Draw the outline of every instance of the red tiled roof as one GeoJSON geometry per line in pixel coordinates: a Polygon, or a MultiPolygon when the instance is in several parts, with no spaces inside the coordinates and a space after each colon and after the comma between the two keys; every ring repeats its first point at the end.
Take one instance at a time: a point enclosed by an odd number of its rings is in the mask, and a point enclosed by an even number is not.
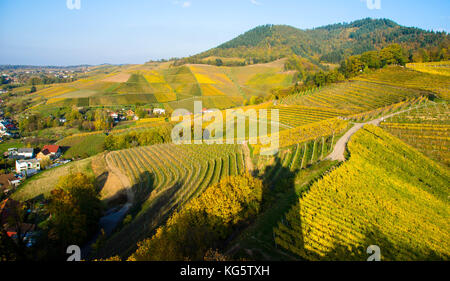
{"type": "Polygon", "coordinates": [[[47,145],[41,150],[43,151],[47,150],[51,153],[57,153],[60,147],[61,146],[55,145],[47,145]]]}

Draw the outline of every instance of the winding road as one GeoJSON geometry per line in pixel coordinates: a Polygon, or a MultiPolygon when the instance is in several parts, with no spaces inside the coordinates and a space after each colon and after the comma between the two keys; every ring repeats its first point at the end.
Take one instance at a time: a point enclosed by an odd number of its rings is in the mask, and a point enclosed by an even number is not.
{"type": "Polygon", "coordinates": [[[399,114],[410,111],[419,107],[412,108],[393,113],[370,121],[365,123],[357,123],[347,132],[342,136],[336,144],[333,151],[326,159],[327,160],[338,161],[342,162],[346,160],[345,157],[345,150],[348,143],[353,135],[366,125],[372,125],[379,126],[380,123],[385,120],[399,114]]]}

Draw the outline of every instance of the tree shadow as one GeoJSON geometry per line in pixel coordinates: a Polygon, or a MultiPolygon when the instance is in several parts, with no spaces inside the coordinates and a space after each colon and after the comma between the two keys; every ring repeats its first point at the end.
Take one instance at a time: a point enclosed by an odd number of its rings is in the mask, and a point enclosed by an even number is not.
{"type": "Polygon", "coordinates": [[[136,184],[131,189],[135,199],[128,213],[132,217],[131,221],[126,224],[122,222],[117,228],[114,234],[107,240],[105,244],[98,252],[96,257],[101,258],[106,258],[117,255],[120,255],[126,258],[132,254],[136,250],[138,242],[148,237],[153,235],[158,227],[164,224],[170,215],[176,208],[176,193],[183,187],[182,183],[177,182],[170,187],[160,191],[154,190],[154,176],[150,173],[144,173],[139,177],[145,180],[147,184],[136,184]]]}
{"type": "MultiPolygon", "coordinates": [[[[255,170],[254,176],[262,180],[265,187],[263,194],[263,202],[261,211],[257,218],[248,225],[246,229],[238,229],[235,233],[238,238],[233,240],[234,237],[230,237],[228,247],[228,254],[234,257],[234,259],[267,260],[290,260],[295,259],[285,251],[275,245],[274,236],[274,229],[281,223],[286,223],[285,214],[291,210],[296,206],[298,196],[296,192],[295,183],[297,174],[300,170],[297,168],[284,167],[281,158],[277,154],[272,164],[265,167],[263,171],[255,170]]],[[[300,230],[298,237],[302,240],[303,235],[300,230]]]]}

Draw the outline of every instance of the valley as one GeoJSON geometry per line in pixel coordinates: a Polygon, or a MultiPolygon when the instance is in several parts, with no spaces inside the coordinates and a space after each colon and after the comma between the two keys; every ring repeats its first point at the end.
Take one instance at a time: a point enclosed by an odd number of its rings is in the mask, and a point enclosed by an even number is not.
{"type": "Polygon", "coordinates": [[[73,79],[33,84],[31,76],[17,84],[14,79],[30,67],[6,68],[1,96],[2,168],[2,208],[17,204],[30,211],[20,216],[19,224],[34,225],[28,236],[16,240],[21,256],[60,259],[67,244],[83,246],[85,260],[158,261],[365,261],[369,245],[378,245],[382,250],[382,261],[448,260],[450,256],[449,148],[450,124],[448,103],[450,96],[448,34],[400,26],[389,20],[366,19],[303,31],[289,26],[261,26],[217,47],[189,57],[136,64],[75,67],[73,79]],[[188,143],[178,144],[175,139],[192,135],[188,143]],[[188,124],[186,131],[174,131],[181,124],[188,124]],[[427,44],[418,45],[417,39],[427,37],[427,44]],[[182,117],[173,115],[183,109],[182,117]]]}

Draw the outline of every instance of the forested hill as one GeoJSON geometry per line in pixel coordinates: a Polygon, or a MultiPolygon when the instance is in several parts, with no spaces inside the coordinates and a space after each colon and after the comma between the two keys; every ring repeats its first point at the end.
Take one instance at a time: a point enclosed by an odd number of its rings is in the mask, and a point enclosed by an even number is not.
{"type": "Polygon", "coordinates": [[[257,27],[215,48],[186,59],[186,62],[195,62],[210,57],[237,58],[246,59],[246,64],[268,62],[294,54],[313,60],[336,63],[348,56],[382,48],[393,43],[399,43],[408,53],[410,60],[418,61],[437,60],[448,50],[449,42],[449,35],[444,32],[432,32],[412,27],[405,27],[387,19],[372,19],[368,18],[349,23],[341,23],[308,30],[301,30],[287,25],[266,25],[257,27]]]}

